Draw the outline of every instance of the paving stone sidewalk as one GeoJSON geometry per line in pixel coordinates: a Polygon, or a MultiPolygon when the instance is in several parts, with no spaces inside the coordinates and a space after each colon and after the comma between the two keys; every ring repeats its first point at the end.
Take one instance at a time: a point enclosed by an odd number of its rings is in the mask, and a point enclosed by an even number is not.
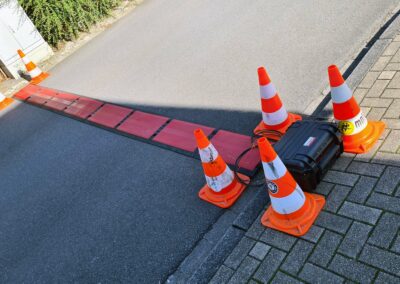
{"type": "Polygon", "coordinates": [[[210,283],[341,283],[345,282],[368,283],[400,283],[400,147],[400,34],[388,46],[380,58],[367,74],[354,92],[356,98],[369,120],[381,120],[386,123],[387,129],[372,151],[363,155],[344,154],[328,172],[323,181],[317,188],[317,192],[326,196],[326,205],[310,231],[304,237],[296,238],[270,229],[266,229],[259,223],[263,211],[213,277],[210,283]]]}

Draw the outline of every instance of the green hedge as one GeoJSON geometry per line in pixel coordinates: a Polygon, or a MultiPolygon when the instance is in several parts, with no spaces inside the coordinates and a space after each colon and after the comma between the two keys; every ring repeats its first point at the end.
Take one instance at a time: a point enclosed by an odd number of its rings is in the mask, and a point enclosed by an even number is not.
{"type": "Polygon", "coordinates": [[[90,26],[105,17],[108,16],[112,9],[119,5],[122,0],[18,0],[22,7],[33,22],[39,31],[48,43],[55,46],[61,41],[69,41],[75,39],[80,32],[88,30],[90,26]]]}

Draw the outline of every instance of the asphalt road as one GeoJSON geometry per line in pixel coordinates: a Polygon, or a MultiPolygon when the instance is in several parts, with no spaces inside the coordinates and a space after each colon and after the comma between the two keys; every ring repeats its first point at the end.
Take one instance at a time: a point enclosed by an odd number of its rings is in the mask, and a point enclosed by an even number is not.
{"type": "Polygon", "coordinates": [[[197,193],[205,182],[199,161],[156,147],[146,144],[25,104],[17,106],[0,116],[0,283],[157,283],[171,273],[191,250],[193,246],[223,211],[198,199],[197,193]]]}
{"type": "MultiPolygon", "coordinates": [[[[200,163],[195,160],[26,105],[21,105],[0,116],[0,186],[0,282],[120,282],[156,283],[171,273],[219,216],[220,210],[199,200],[196,194],[204,182],[200,163]]],[[[288,108],[300,112],[315,98],[326,83],[326,66],[334,62],[341,66],[379,27],[385,17],[398,1],[382,0],[328,1],[227,1],[186,1],[146,0],[140,7],[50,71],[51,76],[43,85],[105,100],[128,105],[177,118],[249,134],[260,118],[256,67],[266,65],[288,108]]]]}
{"type": "Polygon", "coordinates": [[[333,63],[341,66],[360,50],[379,28],[388,14],[400,2],[396,0],[311,1],[271,0],[212,1],[146,0],[139,7],[51,71],[52,77],[43,85],[67,90],[108,101],[130,105],[187,120],[249,133],[261,116],[256,68],[260,65],[265,65],[289,110],[301,112],[316,98],[327,84],[327,66],[333,63]],[[233,115],[237,112],[246,112],[239,119],[233,115]]]}

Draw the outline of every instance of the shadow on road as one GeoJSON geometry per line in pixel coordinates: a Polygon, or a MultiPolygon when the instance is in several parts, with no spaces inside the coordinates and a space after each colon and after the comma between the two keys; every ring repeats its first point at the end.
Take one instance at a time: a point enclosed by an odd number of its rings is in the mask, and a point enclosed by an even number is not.
{"type": "MultiPolygon", "coordinates": [[[[110,281],[158,283],[172,273],[212,226],[224,211],[198,199],[197,192],[205,183],[200,161],[132,139],[24,103],[16,102],[0,114],[0,169],[1,177],[0,196],[0,237],[0,281],[5,282],[89,282],[110,281]]],[[[209,110],[140,106],[134,105],[136,109],[248,134],[259,121],[259,114],[221,110],[209,110]]],[[[252,198],[257,191],[250,188],[241,199],[242,202],[252,198]]]]}
{"type": "Polygon", "coordinates": [[[216,109],[185,108],[169,106],[154,106],[126,103],[122,103],[122,105],[130,107],[134,109],[165,116],[172,118],[205,125],[216,128],[220,128],[231,131],[247,135],[250,135],[255,127],[261,121],[261,113],[247,111],[216,109]]]}

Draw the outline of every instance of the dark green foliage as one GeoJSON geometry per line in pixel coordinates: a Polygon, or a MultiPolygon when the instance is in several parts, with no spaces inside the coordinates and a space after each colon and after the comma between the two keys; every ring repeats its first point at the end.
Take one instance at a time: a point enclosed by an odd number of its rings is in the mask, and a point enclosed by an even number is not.
{"type": "Polygon", "coordinates": [[[106,16],[108,16],[112,9],[119,5],[122,0],[18,0],[22,7],[33,22],[39,31],[48,43],[54,46],[61,41],[68,41],[76,38],[79,32],[86,31],[90,28],[89,27],[106,16]]]}

